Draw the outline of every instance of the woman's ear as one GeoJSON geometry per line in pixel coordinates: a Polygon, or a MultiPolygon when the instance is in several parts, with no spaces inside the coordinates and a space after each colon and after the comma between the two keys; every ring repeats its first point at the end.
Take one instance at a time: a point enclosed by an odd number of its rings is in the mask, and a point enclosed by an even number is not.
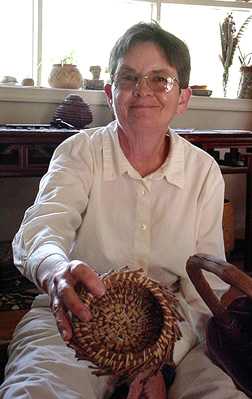
{"type": "Polygon", "coordinates": [[[181,89],[181,91],[177,108],[176,114],[181,114],[186,111],[192,92],[192,91],[190,87],[185,88],[187,89],[181,89]]]}
{"type": "Polygon", "coordinates": [[[106,95],[107,101],[110,107],[112,107],[112,85],[108,83],[106,85],[105,83],[104,90],[106,95]]]}

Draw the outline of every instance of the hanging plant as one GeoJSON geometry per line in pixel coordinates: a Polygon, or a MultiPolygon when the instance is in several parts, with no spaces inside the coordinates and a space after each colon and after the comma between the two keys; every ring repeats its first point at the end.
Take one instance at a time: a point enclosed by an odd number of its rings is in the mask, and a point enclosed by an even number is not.
{"type": "Polygon", "coordinates": [[[229,76],[229,69],[232,65],[235,52],[238,46],[239,42],[245,31],[245,30],[252,18],[252,14],[248,16],[236,34],[236,25],[231,12],[224,20],[224,22],[219,24],[220,32],[221,46],[222,54],[219,56],[222,63],[224,69],[223,74],[223,84],[224,98],[227,94],[227,88],[229,76]]]}

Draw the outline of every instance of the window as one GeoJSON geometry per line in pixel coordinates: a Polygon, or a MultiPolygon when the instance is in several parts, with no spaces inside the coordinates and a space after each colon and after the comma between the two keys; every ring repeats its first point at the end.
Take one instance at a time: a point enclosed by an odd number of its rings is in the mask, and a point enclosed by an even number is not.
{"type": "Polygon", "coordinates": [[[31,77],[33,74],[32,65],[33,67],[33,1],[31,0],[22,1],[14,0],[8,0],[0,2],[0,7],[1,22],[0,27],[0,35],[1,39],[0,46],[1,61],[0,72],[0,82],[4,76],[14,76],[19,81],[26,77],[31,77]]]}
{"type": "MultiPolygon", "coordinates": [[[[252,10],[244,9],[231,8],[212,6],[205,6],[178,4],[167,4],[162,4],[161,13],[161,25],[185,41],[190,49],[192,66],[191,77],[190,84],[196,84],[200,85],[205,84],[213,91],[214,96],[219,97],[223,97],[222,80],[223,68],[219,56],[221,53],[221,46],[219,28],[219,23],[222,23],[230,11],[232,13],[236,25],[237,32],[252,10]]],[[[240,75],[239,71],[240,67],[240,63],[238,57],[239,53],[237,49],[234,59],[233,64],[230,68],[230,72],[228,88],[228,97],[236,97],[239,84],[240,75]]],[[[246,54],[252,51],[251,45],[252,29],[252,20],[247,26],[240,41],[240,46],[242,53],[246,54]]]]}
{"type": "Polygon", "coordinates": [[[81,71],[83,77],[87,78],[91,77],[89,70],[89,65],[101,65],[103,78],[107,77],[105,73],[111,48],[120,35],[122,35],[127,28],[140,20],[145,21],[151,21],[152,13],[152,3],[148,1],[116,0],[108,0],[104,1],[98,0],[73,0],[70,4],[68,0],[43,0],[43,34],[42,38],[43,44],[42,56],[44,61],[44,66],[42,69],[42,84],[46,85],[52,63],[59,63],[63,57],[72,54],[81,71]]]}
{"type": "MultiPolygon", "coordinates": [[[[188,45],[191,53],[192,63],[191,84],[206,84],[213,92],[213,96],[223,97],[222,82],[222,75],[223,69],[219,57],[221,50],[219,31],[219,24],[231,11],[238,30],[244,21],[252,12],[252,3],[241,1],[214,0],[210,1],[151,0],[74,0],[70,2],[66,0],[2,0],[0,4],[1,22],[0,31],[2,39],[0,46],[1,52],[0,81],[7,75],[15,76],[19,83],[26,77],[33,77],[38,85],[48,87],[48,77],[53,63],[58,63],[65,57],[71,54],[75,62],[78,66],[84,78],[91,78],[89,70],[90,65],[102,65],[102,78],[106,80],[108,76],[106,72],[110,50],[117,38],[131,25],[140,21],[158,20],[163,27],[182,38],[188,45]]],[[[228,91],[228,97],[236,97],[240,75],[239,71],[240,65],[237,51],[230,72],[228,91]]],[[[252,20],[247,27],[240,42],[240,46],[243,54],[251,53],[252,20]]]]}

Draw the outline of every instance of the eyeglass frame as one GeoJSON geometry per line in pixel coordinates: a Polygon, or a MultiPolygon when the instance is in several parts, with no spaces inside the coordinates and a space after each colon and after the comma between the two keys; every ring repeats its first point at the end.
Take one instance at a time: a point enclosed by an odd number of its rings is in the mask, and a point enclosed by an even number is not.
{"type": "MultiPolygon", "coordinates": [[[[160,71],[153,71],[147,74],[142,76],[139,74],[135,73],[135,77],[138,79],[134,82],[128,82],[129,87],[120,87],[120,83],[116,81],[120,75],[120,71],[113,76],[113,81],[115,85],[115,87],[119,87],[122,89],[126,89],[134,91],[135,90],[139,87],[143,80],[146,79],[146,82],[148,86],[152,91],[156,93],[160,93],[164,92],[169,93],[171,92],[173,88],[175,83],[177,83],[180,90],[180,85],[179,81],[176,77],[169,74],[167,74],[168,76],[166,77],[162,76],[162,78],[166,79],[166,83],[164,83],[163,88],[157,89],[153,89],[153,85],[152,87],[149,78],[150,80],[150,75],[157,76],[158,78],[158,73],[160,73],[160,71]],[[167,86],[169,79],[171,79],[170,86],[169,90],[167,86]],[[131,85],[132,87],[129,86],[131,85]]],[[[131,75],[134,75],[133,71],[131,75]]]]}

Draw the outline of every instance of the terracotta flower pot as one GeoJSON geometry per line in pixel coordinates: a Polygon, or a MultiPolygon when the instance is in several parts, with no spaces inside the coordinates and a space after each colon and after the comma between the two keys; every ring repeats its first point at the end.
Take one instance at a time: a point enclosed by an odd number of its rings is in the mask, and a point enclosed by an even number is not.
{"type": "Polygon", "coordinates": [[[79,89],[81,87],[83,78],[81,74],[76,65],[70,64],[54,64],[51,71],[48,81],[49,85],[54,88],[79,89]]]}
{"type": "Polygon", "coordinates": [[[240,70],[241,72],[241,77],[238,92],[238,98],[248,99],[252,99],[252,65],[250,66],[242,66],[240,70]]]}

